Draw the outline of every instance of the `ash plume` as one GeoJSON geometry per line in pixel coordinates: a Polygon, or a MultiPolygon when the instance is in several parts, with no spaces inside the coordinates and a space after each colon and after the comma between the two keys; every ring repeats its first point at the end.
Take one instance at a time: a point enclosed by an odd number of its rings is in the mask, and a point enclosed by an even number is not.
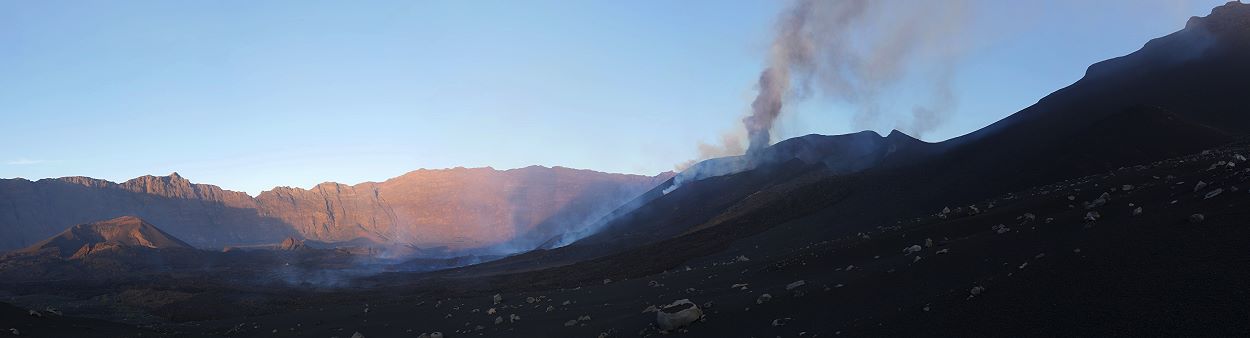
{"type": "Polygon", "coordinates": [[[770,145],[774,125],[787,104],[819,94],[850,104],[856,108],[851,124],[859,129],[867,129],[877,122],[882,114],[881,94],[907,77],[909,71],[920,73],[924,69],[914,69],[918,60],[926,60],[937,73],[929,88],[918,88],[932,97],[933,104],[914,107],[912,121],[897,124],[914,135],[923,134],[941,124],[954,103],[950,80],[957,56],[962,48],[961,34],[967,20],[965,0],[935,2],[847,0],[839,1],[798,0],[780,14],[770,47],[767,64],[757,80],[758,94],[751,105],[751,114],[742,120],[749,138],[747,154],[770,145]]]}

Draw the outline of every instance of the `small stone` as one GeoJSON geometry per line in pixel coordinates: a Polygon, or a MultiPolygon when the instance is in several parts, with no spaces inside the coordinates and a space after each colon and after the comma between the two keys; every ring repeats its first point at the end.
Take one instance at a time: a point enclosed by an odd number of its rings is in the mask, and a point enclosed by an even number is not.
{"type": "Polygon", "coordinates": [[[944,249],[946,248],[939,250],[935,253],[938,254],[947,254],[949,251],[949,249],[944,249]]]}
{"type": "Polygon", "coordinates": [[[1101,216],[1098,212],[1094,211],[1090,211],[1085,215],[1084,220],[1089,222],[1093,222],[1098,220],[1101,216]]]}
{"type": "Polygon", "coordinates": [[[1190,223],[1200,223],[1204,221],[1205,221],[1205,217],[1203,214],[1199,213],[1195,213],[1195,214],[1190,215],[1188,219],[1190,223]]]}
{"type": "Polygon", "coordinates": [[[801,280],[794,282],[787,285],[786,288],[787,291],[795,289],[801,287],[805,285],[805,281],[801,280]]]}
{"type": "Polygon", "coordinates": [[[924,249],[919,245],[911,245],[913,246],[906,247],[903,251],[905,255],[921,251],[924,249]]]}
{"type": "Polygon", "coordinates": [[[761,295],[757,298],[756,304],[763,304],[767,303],[772,300],[772,296],[769,294],[766,293],[761,295]]]}
{"type": "Polygon", "coordinates": [[[503,299],[501,295],[502,294],[496,294],[492,296],[492,298],[493,304],[497,304],[501,303],[503,299]]]}
{"type": "Polygon", "coordinates": [[[570,327],[578,325],[579,321],[577,320],[568,320],[570,321],[566,321],[564,324],[565,327],[570,327]]]}
{"type": "Polygon", "coordinates": [[[979,286],[974,286],[970,291],[971,296],[976,296],[984,292],[986,288],[979,286]]]}
{"type": "Polygon", "coordinates": [[[1143,212],[1143,208],[1139,206],[1132,210],[1132,216],[1138,216],[1142,214],[1143,212]]]}
{"type": "Polygon", "coordinates": [[[1194,192],[1197,192],[1201,190],[1207,186],[1208,185],[1207,183],[1203,181],[1199,181],[1195,186],[1193,189],[1194,192]]]}
{"type": "Polygon", "coordinates": [[[494,321],[495,325],[502,324],[504,320],[502,316],[498,317],[497,316],[495,320],[494,321]]]}
{"type": "Polygon", "coordinates": [[[1219,195],[1223,192],[1223,188],[1217,188],[1205,194],[1204,199],[1210,199],[1215,197],[1219,195]]]}
{"type": "Polygon", "coordinates": [[[444,335],[440,332],[434,332],[430,334],[430,338],[444,338],[444,335]]]}

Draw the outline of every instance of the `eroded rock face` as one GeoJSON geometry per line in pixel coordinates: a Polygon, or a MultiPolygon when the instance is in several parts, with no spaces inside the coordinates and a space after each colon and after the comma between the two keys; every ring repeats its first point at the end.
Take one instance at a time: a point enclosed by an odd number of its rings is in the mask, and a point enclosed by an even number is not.
{"type": "Polygon", "coordinates": [[[196,246],[213,247],[248,244],[274,244],[290,237],[334,243],[362,239],[380,243],[399,243],[424,247],[473,248],[511,240],[519,246],[533,245],[601,216],[666,179],[672,174],[651,177],[538,166],[502,171],[489,168],[430,170],[419,170],[385,181],[349,185],[325,182],[310,189],[279,187],[255,197],[205,184],[194,184],[176,173],[166,176],[146,176],[119,183],[83,177],[71,177],[33,181],[21,179],[0,179],[0,251],[21,248],[51,236],[71,226],[125,215],[135,215],[162,226],[164,230],[196,246]]]}
{"type": "Polygon", "coordinates": [[[191,246],[157,228],[153,225],[141,219],[131,216],[124,216],[109,220],[85,224],[76,225],[58,235],[38,243],[24,250],[28,252],[41,252],[46,251],[66,258],[80,258],[125,247],[141,247],[155,249],[166,249],[173,248],[190,249],[191,246]]]}

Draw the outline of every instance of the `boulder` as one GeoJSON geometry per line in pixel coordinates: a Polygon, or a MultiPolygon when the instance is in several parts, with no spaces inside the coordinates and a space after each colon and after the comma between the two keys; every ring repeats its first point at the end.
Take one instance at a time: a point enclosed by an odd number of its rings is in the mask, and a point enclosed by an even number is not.
{"type": "Polygon", "coordinates": [[[657,313],[656,321],[660,329],[667,331],[687,326],[697,321],[703,317],[703,311],[695,304],[687,299],[681,299],[663,307],[657,313]]]}

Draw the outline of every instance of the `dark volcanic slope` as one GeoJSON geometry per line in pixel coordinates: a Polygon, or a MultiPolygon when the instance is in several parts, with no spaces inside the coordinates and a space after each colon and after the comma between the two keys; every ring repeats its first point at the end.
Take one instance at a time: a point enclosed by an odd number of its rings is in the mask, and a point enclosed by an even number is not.
{"type": "Polygon", "coordinates": [[[135,215],[166,226],[167,231],[197,246],[216,247],[241,244],[275,243],[289,236],[332,242],[364,238],[372,241],[458,248],[481,246],[511,240],[519,247],[532,247],[556,233],[587,223],[668,178],[668,174],[655,177],[600,173],[595,171],[534,167],[500,171],[488,168],[433,170],[419,170],[379,183],[370,182],[351,186],[327,182],[309,190],[281,187],[255,197],[206,184],[194,184],[175,173],[164,177],[144,176],[120,184],[83,177],[72,177],[31,181],[19,179],[0,180],[0,250],[23,247],[57,233],[69,226],[124,215],[135,215]]]}
{"type": "Polygon", "coordinates": [[[567,246],[546,250],[539,250],[459,271],[472,274],[483,271],[493,274],[510,271],[523,271],[562,265],[636,248],[669,239],[718,219],[732,216],[742,211],[744,203],[748,205],[774,191],[790,189],[802,182],[825,177],[850,174],[872,168],[886,168],[913,163],[929,155],[931,145],[897,132],[884,137],[872,131],[835,136],[809,135],[784,141],[765,149],[757,158],[735,157],[713,159],[696,164],[681,174],[643,194],[591,227],[598,231],[567,246]]]}

